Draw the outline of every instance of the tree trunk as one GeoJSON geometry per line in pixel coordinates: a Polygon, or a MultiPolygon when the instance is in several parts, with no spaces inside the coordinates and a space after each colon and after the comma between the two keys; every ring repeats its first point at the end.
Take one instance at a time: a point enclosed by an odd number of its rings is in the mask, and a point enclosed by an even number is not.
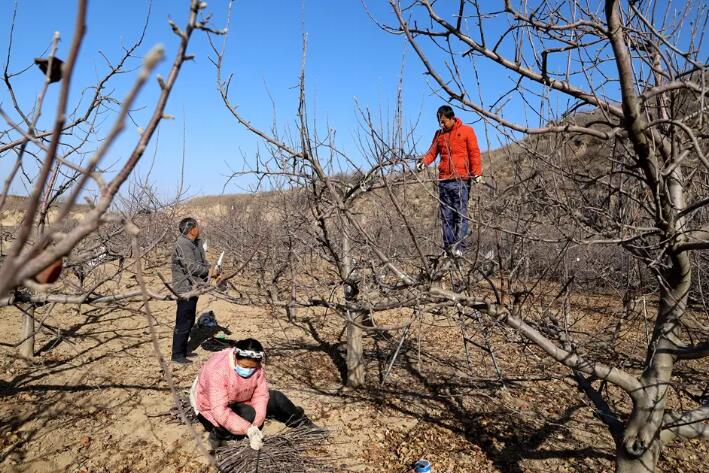
{"type": "Polygon", "coordinates": [[[363,362],[363,333],[361,328],[353,323],[360,323],[361,319],[361,315],[355,315],[348,313],[347,344],[347,386],[355,388],[364,385],[364,374],[365,374],[363,362]]]}
{"type": "Polygon", "coordinates": [[[19,348],[20,350],[20,356],[26,359],[31,359],[34,355],[34,337],[35,331],[33,315],[34,317],[34,310],[31,306],[25,313],[23,310],[22,322],[21,343],[19,348]]]}
{"type": "MultiPolygon", "coordinates": [[[[363,332],[361,328],[355,324],[361,323],[361,314],[353,314],[348,310],[346,314],[347,324],[346,334],[347,338],[346,351],[347,375],[347,386],[354,388],[362,386],[364,382],[363,347],[363,332]]],[[[345,299],[350,301],[353,296],[351,291],[348,288],[351,270],[350,241],[345,228],[343,232],[342,243],[342,279],[346,282],[343,286],[345,299]]]]}

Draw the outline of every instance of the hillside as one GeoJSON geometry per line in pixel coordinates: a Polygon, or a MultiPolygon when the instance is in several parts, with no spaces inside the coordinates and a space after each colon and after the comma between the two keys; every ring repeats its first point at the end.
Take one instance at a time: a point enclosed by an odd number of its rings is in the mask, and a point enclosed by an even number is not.
{"type": "MultiPolygon", "coordinates": [[[[9,232],[21,222],[28,204],[28,196],[12,195],[7,196],[5,204],[0,210],[0,227],[4,227],[3,232],[9,232]]],[[[81,220],[84,214],[90,208],[85,204],[76,204],[72,210],[69,219],[75,221],[81,220]]],[[[55,220],[58,213],[58,205],[54,204],[51,208],[48,217],[50,221],[55,220]]]]}

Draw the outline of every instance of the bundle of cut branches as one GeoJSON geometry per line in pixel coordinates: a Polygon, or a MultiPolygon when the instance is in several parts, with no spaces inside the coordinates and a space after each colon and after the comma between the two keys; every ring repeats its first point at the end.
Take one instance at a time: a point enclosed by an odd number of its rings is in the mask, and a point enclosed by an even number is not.
{"type": "MultiPolygon", "coordinates": [[[[185,414],[187,419],[190,423],[194,423],[198,422],[197,417],[190,403],[189,398],[189,390],[185,390],[178,395],[179,399],[180,406],[185,414]]],[[[182,424],[182,420],[180,416],[180,412],[177,406],[173,406],[170,410],[167,422],[172,423],[182,424]]]]}
{"type": "Polygon", "coordinates": [[[305,426],[288,428],[277,434],[264,437],[262,448],[258,451],[251,449],[247,439],[231,442],[215,451],[220,473],[304,473],[319,472],[328,473],[337,471],[334,467],[335,459],[319,447],[327,437],[326,431],[305,426]]]}

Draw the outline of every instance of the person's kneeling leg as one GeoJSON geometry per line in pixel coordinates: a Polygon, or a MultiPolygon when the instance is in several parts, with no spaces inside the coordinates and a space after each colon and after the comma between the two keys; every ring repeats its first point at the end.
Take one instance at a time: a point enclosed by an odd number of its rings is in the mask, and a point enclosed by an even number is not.
{"type": "Polygon", "coordinates": [[[319,428],[308,417],[305,413],[303,408],[295,405],[286,395],[279,391],[275,390],[269,390],[269,400],[267,408],[267,416],[285,424],[290,427],[306,426],[314,428],[319,428]]]}

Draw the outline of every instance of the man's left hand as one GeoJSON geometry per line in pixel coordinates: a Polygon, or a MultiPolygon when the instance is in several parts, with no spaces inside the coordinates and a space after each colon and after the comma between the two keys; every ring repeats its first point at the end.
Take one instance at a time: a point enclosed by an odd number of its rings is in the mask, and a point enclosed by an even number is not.
{"type": "Polygon", "coordinates": [[[471,183],[476,184],[478,184],[482,182],[483,180],[482,176],[472,176],[471,179],[471,183]]]}

